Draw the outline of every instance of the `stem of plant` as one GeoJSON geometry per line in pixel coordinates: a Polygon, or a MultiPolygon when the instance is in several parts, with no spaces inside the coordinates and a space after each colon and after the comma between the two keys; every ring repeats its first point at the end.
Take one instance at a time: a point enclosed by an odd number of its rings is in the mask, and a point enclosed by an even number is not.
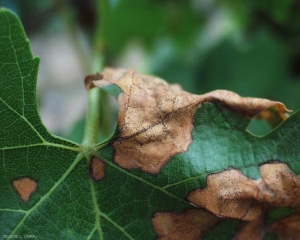
{"type": "Polygon", "coordinates": [[[101,93],[99,89],[97,88],[93,88],[95,89],[90,90],[88,96],[88,109],[85,126],[84,132],[83,143],[82,141],[83,146],[91,146],[97,143],[97,138],[98,134],[100,117],[99,104],[101,97],[101,93]]]}
{"type": "MultiPolygon", "coordinates": [[[[100,88],[95,88],[90,90],[88,96],[88,110],[87,114],[83,140],[82,145],[89,147],[94,146],[97,142],[98,133],[100,124],[104,126],[106,125],[106,107],[107,103],[106,99],[107,97],[104,92],[100,92],[100,88]]],[[[106,35],[106,26],[108,10],[108,0],[97,0],[96,3],[97,18],[96,29],[94,38],[93,55],[94,53],[92,71],[95,72],[103,70],[105,59],[105,47],[106,43],[105,39],[106,35]]]]}

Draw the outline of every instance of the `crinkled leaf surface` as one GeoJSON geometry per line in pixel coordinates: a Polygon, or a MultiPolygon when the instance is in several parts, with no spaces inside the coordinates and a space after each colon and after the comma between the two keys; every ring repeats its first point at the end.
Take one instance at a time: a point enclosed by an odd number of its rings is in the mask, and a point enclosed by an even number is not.
{"type": "MultiPolygon", "coordinates": [[[[141,81],[147,84],[149,78],[130,71],[126,78],[121,78],[124,72],[116,70],[117,78],[114,74],[105,76],[99,75],[100,80],[93,83],[116,96],[120,104],[119,120],[116,133],[104,146],[81,146],[50,134],[40,120],[36,100],[36,81],[38,69],[38,59],[33,57],[23,29],[17,17],[6,9],[0,9],[0,170],[0,231],[2,239],[7,235],[16,234],[20,236],[27,234],[34,234],[40,239],[154,239],[158,237],[162,239],[197,239],[209,230],[204,238],[211,239],[221,238],[230,239],[235,235],[236,229],[241,229],[237,220],[232,221],[217,217],[205,210],[200,197],[192,206],[188,201],[194,201],[190,194],[198,195],[216,185],[224,201],[215,202],[218,208],[226,206],[227,215],[215,208],[208,208],[209,212],[214,212],[226,217],[236,211],[235,207],[242,203],[235,198],[240,189],[227,192],[229,177],[225,178],[225,188],[222,184],[222,178],[214,185],[210,182],[228,171],[237,171],[238,180],[251,186],[256,190],[256,182],[250,179],[263,179],[266,174],[260,169],[268,163],[277,166],[285,165],[267,178],[274,181],[264,181],[265,186],[278,186],[276,179],[298,180],[300,144],[299,139],[300,115],[296,113],[268,135],[263,137],[254,136],[245,130],[255,112],[244,111],[237,105],[228,104],[223,97],[212,95],[206,96],[204,101],[199,101],[199,96],[184,93],[183,99],[181,90],[176,86],[171,86],[171,92],[151,91],[159,84],[166,90],[170,87],[165,83],[152,79],[152,90],[142,86],[141,81]],[[170,100],[157,103],[154,109],[149,96],[149,91],[170,100]],[[192,102],[182,109],[180,104],[187,99],[192,102]],[[149,105],[139,105],[139,99],[144,99],[149,105]],[[115,79],[121,79],[126,85],[116,84],[115,79]],[[202,210],[196,207],[199,199],[202,210]],[[150,121],[154,116],[158,117],[154,123],[150,121]],[[186,135],[184,139],[180,136],[181,131],[186,135]],[[171,96],[180,92],[177,98],[171,96]],[[85,157],[95,155],[91,160],[85,157]],[[145,114],[137,114],[142,109],[145,114]],[[158,160],[163,155],[163,163],[158,160]],[[139,81],[133,83],[136,76],[139,81]],[[191,129],[186,132],[185,126],[191,129]],[[232,199],[225,198],[232,195],[232,199]]],[[[261,221],[257,221],[255,225],[243,222],[242,235],[254,226],[256,233],[261,221]]],[[[267,207],[285,205],[278,199],[267,198],[268,202],[267,207]]],[[[254,202],[260,199],[256,196],[241,191],[242,195],[254,202]]],[[[276,217],[276,221],[288,213],[294,213],[289,209],[283,209],[276,217]]],[[[218,198],[211,194],[205,194],[207,199],[214,201],[218,198]]],[[[286,207],[297,206],[297,201],[292,199],[286,207]]],[[[281,104],[273,102],[278,111],[284,111],[281,104]]],[[[299,186],[295,185],[293,189],[298,190],[299,186]]]]}

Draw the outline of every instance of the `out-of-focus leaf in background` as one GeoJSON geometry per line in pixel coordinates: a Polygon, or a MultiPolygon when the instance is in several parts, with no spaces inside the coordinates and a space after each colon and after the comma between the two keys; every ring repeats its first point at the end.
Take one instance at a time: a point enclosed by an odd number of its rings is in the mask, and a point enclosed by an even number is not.
{"type": "MultiPolygon", "coordinates": [[[[132,67],[141,72],[155,74],[171,82],[178,82],[188,91],[199,94],[216,89],[227,89],[237,92],[241,95],[268,98],[284,102],[291,109],[299,109],[299,102],[297,96],[300,89],[300,1],[296,0],[266,2],[262,1],[239,1],[233,0],[201,1],[111,0],[109,4],[107,27],[107,65],[119,67],[132,67]]],[[[39,95],[42,117],[48,128],[58,134],[71,137],[72,133],[67,134],[66,130],[72,131],[71,125],[84,116],[85,94],[81,98],[79,94],[84,76],[92,73],[92,37],[95,30],[96,13],[95,1],[90,0],[48,1],[29,1],[3,0],[2,5],[12,9],[19,14],[32,42],[34,54],[41,56],[41,73],[39,77],[39,95]],[[75,102],[78,107],[72,111],[63,104],[65,98],[75,102]],[[46,61],[55,53],[60,56],[59,61],[46,61]],[[55,68],[56,76],[50,75],[55,68]],[[60,118],[60,125],[54,121],[60,118]],[[69,86],[72,81],[72,89],[63,85],[69,86]]],[[[272,128],[261,121],[252,121],[249,129],[258,134],[264,134],[272,128]]],[[[75,129],[82,132],[79,124],[75,129]]]]}

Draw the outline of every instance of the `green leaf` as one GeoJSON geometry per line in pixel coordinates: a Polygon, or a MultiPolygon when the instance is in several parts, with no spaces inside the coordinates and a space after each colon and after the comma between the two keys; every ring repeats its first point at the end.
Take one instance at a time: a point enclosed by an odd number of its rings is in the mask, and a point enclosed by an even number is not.
{"type": "Polygon", "coordinates": [[[0,199],[0,227],[2,236],[21,235],[30,234],[42,239],[146,239],[156,238],[152,226],[151,219],[154,211],[176,210],[180,211],[189,206],[186,202],[167,193],[158,186],[147,182],[113,164],[107,164],[105,168],[105,178],[99,182],[94,182],[89,176],[89,163],[84,155],[92,156],[93,152],[90,145],[83,147],[50,134],[41,122],[36,101],[36,83],[39,59],[33,57],[23,29],[19,20],[13,13],[5,9],[0,10],[0,67],[1,71],[0,78],[1,89],[0,106],[0,130],[0,164],[1,168],[0,185],[1,192],[0,199]],[[30,196],[28,202],[22,200],[14,187],[13,182],[28,177],[37,183],[37,188],[30,196]]]}
{"type": "Polygon", "coordinates": [[[177,47],[183,47],[191,44],[192,40],[196,37],[197,30],[202,26],[203,22],[202,14],[191,4],[187,4],[184,2],[175,2],[161,1],[159,2],[147,0],[137,2],[133,0],[122,0],[110,5],[108,21],[109,28],[107,33],[108,35],[109,45],[108,47],[110,52],[115,55],[121,53],[127,43],[131,41],[138,41],[140,42],[151,51],[153,44],[154,43],[163,39],[164,38],[172,38],[177,47]]]}
{"type": "MultiPolygon", "coordinates": [[[[40,118],[36,98],[36,83],[39,59],[33,57],[21,23],[13,13],[5,9],[0,9],[0,164],[0,226],[2,238],[29,235],[34,235],[39,239],[154,239],[163,233],[156,230],[161,228],[169,234],[168,229],[175,226],[173,233],[177,236],[190,236],[195,240],[216,223],[221,222],[208,236],[232,236],[238,223],[225,221],[189,203],[187,199],[189,193],[197,189],[203,189],[210,184],[207,177],[210,173],[223,172],[230,167],[238,169],[251,178],[260,177],[259,166],[271,160],[287,163],[294,173],[299,174],[299,130],[300,114],[296,113],[267,136],[261,137],[254,136],[245,130],[251,119],[243,113],[219,102],[206,102],[199,106],[192,115],[191,141],[186,150],[172,155],[162,149],[160,153],[164,153],[168,160],[156,174],[141,170],[143,166],[134,168],[125,167],[116,162],[116,157],[121,148],[116,148],[116,143],[124,144],[126,139],[120,137],[124,129],[120,120],[115,133],[107,142],[96,145],[80,145],[53,135],[47,131],[40,118]]],[[[113,83],[102,87],[119,99],[125,93],[113,83]]],[[[142,99],[148,96],[140,94],[132,98],[142,99]]],[[[131,164],[130,156],[126,155],[126,163],[131,164]]],[[[136,128],[131,134],[140,135],[136,128]]],[[[169,114],[165,120],[172,119],[173,115],[169,114]]],[[[129,108],[125,105],[120,105],[120,109],[129,108]]],[[[143,131],[153,130],[154,125],[143,131]]],[[[184,114],[175,115],[180,119],[184,114]]],[[[160,142],[154,142],[158,147],[160,142]]],[[[141,149],[137,147],[132,151],[141,149]]]]}
{"type": "MultiPolygon", "coordinates": [[[[291,139],[299,139],[299,128],[300,114],[296,113],[283,123],[274,131],[262,137],[252,135],[246,129],[250,122],[250,118],[259,112],[279,103],[260,99],[242,98],[227,91],[216,91],[200,96],[192,95],[174,88],[158,78],[140,75],[134,71],[122,69],[105,69],[100,80],[93,81],[93,84],[113,94],[117,89],[122,89],[117,97],[120,104],[118,133],[111,139],[111,143],[100,151],[100,157],[112,164],[116,164],[142,179],[161,188],[178,199],[187,200],[219,216],[249,220],[257,219],[268,206],[298,206],[300,203],[296,199],[299,189],[293,187],[294,175],[290,175],[289,167],[295,174],[299,174],[299,163],[298,156],[299,142],[291,139]],[[193,116],[191,136],[192,141],[186,150],[183,141],[189,141],[185,136],[185,131],[189,131],[189,116],[193,116]],[[213,183],[206,179],[229,172],[229,175],[225,175],[213,183]],[[205,200],[192,197],[193,193],[199,191],[205,200]],[[259,206],[251,204],[256,200],[259,206]],[[175,150],[179,144],[181,150],[175,150]],[[231,168],[239,170],[234,172],[231,168]],[[187,115],[187,119],[181,118],[187,115]],[[278,178],[274,184],[274,178],[278,178]],[[266,197],[272,195],[277,197],[266,197]]],[[[166,234],[157,231],[158,235],[162,237],[166,234]]]]}
{"type": "MultiPolygon", "coordinates": [[[[43,231],[40,225],[31,223],[37,220],[41,222],[46,221],[49,226],[48,230],[57,224],[52,220],[55,214],[58,220],[64,216],[63,211],[57,211],[65,205],[60,202],[58,196],[63,197],[64,193],[71,197],[71,192],[65,181],[83,156],[81,149],[78,145],[50,134],[41,122],[36,101],[36,81],[38,70],[39,59],[33,57],[23,29],[19,20],[14,14],[4,9],[0,9],[0,70],[0,109],[1,113],[0,118],[1,125],[0,130],[0,156],[1,168],[0,185],[1,193],[0,198],[1,208],[0,213],[1,219],[0,224],[1,234],[28,233],[37,233],[43,231]],[[24,203],[17,193],[13,186],[13,181],[25,177],[32,179],[37,183],[37,190],[33,193],[28,203],[24,203]]],[[[85,224],[83,220],[78,223],[85,224]]]]}

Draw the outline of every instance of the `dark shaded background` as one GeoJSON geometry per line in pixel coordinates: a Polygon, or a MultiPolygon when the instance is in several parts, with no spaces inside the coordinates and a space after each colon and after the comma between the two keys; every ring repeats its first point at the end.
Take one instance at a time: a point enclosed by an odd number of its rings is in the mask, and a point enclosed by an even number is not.
{"type": "MultiPolygon", "coordinates": [[[[199,94],[218,89],[226,89],[234,91],[243,96],[261,97],[284,102],[289,109],[298,110],[300,105],[300,1],[292,0],[255,1],[215,0],[174,1],[168,0],[110,0],[109,5],[106,38],[106,65],[118,67],[132,67],[143,73],[158,75],[172,83],[180,83],[185,90],[199,94]]],[[[2,0],[1,5],[13,10],[20,16],[32,45],[34,55],[41,56],[41,63],[38,84],[38,95],[42,118],[47,127],[55,133],[80,141],[86,105],[86,92],[83,86],[83,78],[95,70],[92,59],[93,51],[93,40],[96,30],[96,20],[99,15],[95,1],[90,0],[48,1],[14,1],[2,0]]],[[[271,128],[263,121],[253,121],[249,129],[258,134],[266,133],[271,128]]],[[[115,101],[110,106],[115,110],[115,101]]]]}

